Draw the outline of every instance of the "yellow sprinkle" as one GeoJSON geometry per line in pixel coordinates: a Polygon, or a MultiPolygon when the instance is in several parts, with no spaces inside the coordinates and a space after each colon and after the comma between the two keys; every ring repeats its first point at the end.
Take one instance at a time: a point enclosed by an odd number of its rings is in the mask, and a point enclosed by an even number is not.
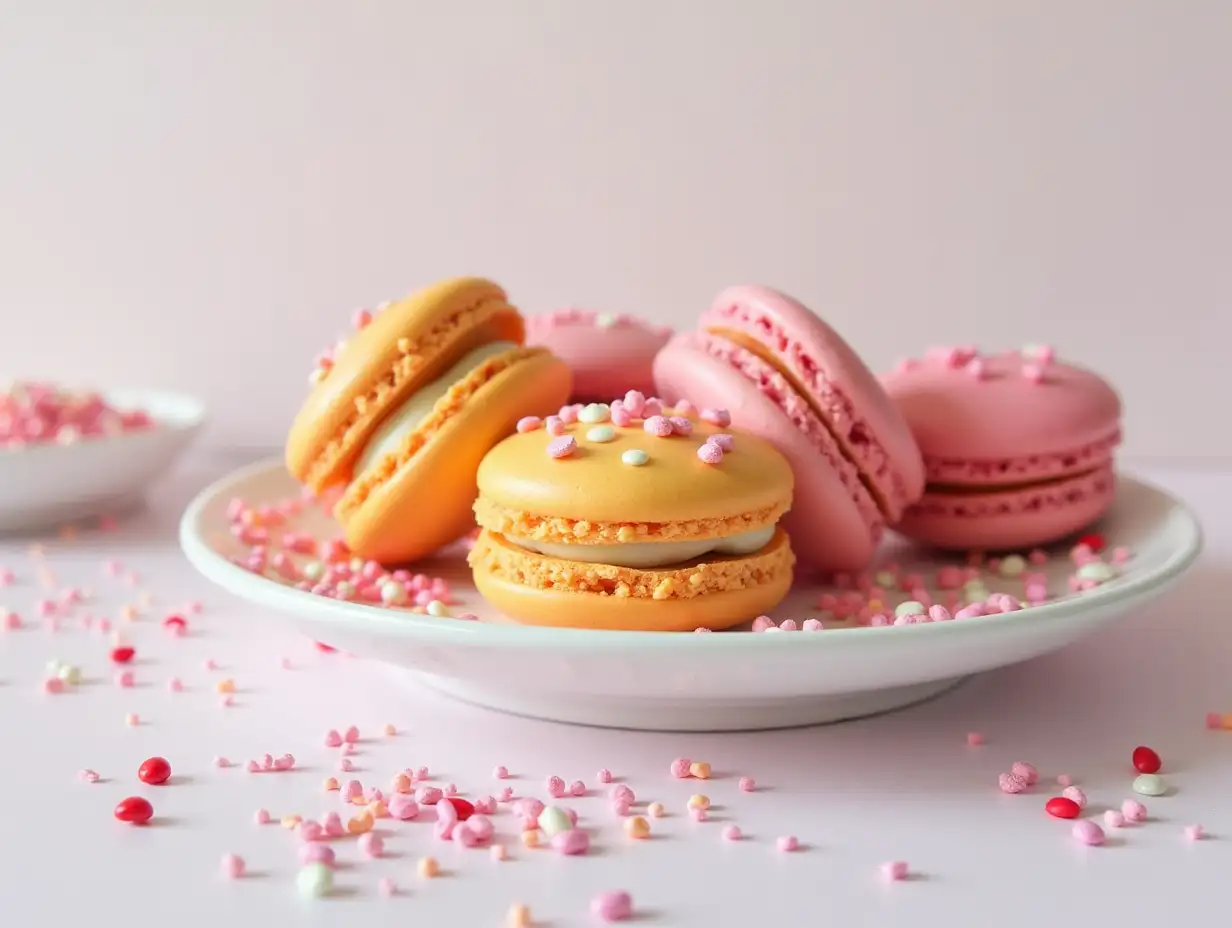
{"type": "Polygon", "coordinates": [[[506,916],[506,928],[529,928],[532,924],[532,920],[529,908],[525,904],[519,903],[515,903],[509,909],[506,916]]]}
{"type": "Polygon", "coordinates": [[[367,811],[376,819],[390,817],[387,808],[384,802],[376,799],[367,806],[367,811]]]}
{"type": "Polygon", "coordinates": [[[624,827],[627,835],[631,838],[638,839],[648,838],[651,832],[650,825],[646,818],[639,816],[634,816],[626,820],[624,827]]]}
{"type": "Polygon", "coordinates": [[[429,856],[420,859],[417,866],[417,870],[420,876],[424,878],[434,878],[440,873],[439,865],[435,858],[429,856]]]}
{"type": "Polygon", "coordinates": [[[359,806],[365,806],[368,804],[366,798],[362,794],[358,794],[350,797],[351,804],[359,806]]]}
{"type": "Polygon", "coordinates": [[[693,762],[690,766],[690,773],[694,778],[703,779],[709,779],[711,775],[711,767],[709,763],[705,762],[693,762]]]}
{"type": "Polygon", "coordinates": [[[324,782],[323,787],[326,791],[333,791],[339,789],[339,784],[336,778],[332,777],[327,777],[324,782]]]}
{"type": "Polygon", "coordinates": [[[647,813],[653,818],[659,818],[664,816],[666,810],[662,803],[656,802],[648,804],[647,813]]]}
{"type": "Polygon", "coordinates": [[[709,808],[711,803],[707,796],[700,794],[694,794],[688,801],[688,807],[691,809],[700,809],[704,810],[709,808]]]}
{"type": "Polygon", "coordinates": [[[433,599],[427,604],[427,613],[432,616],[437,617],[450,617],[450,613],[447,606],[441,601],[433,599]]]}
{"type": "Polygon", "coordinates": [[[350,834],[357,835],[371,831],[374,825],[374,818],[367,810],[347,821],[347,829],[350,834]]]}
{"type": "Polygon", "coordinates": [[[391,783],[391,789],[395,792],[405,794],[411,792],[411,782],[409,777],[403,773],[396,774],[391,783]]]}
{"type": "Polygon", "coordinates": [[[121,618],[128,621],[132,621],[136,619],[138,614],[136,607],[130,604],[122,607],[120,611],[121,618]]]}
{"type": "Polygon", "coordinates": [[[302,817],[296,814],[286,814],[281,817],[281,824],[284,828],[291,829],[295,828],[302,823],[302,817]]]}
{"type": "Polygon", "coordinates": [[[235,684],[233,680],[228,677],[217,682],[215,686],[216,692],[222,694],[231,693],[235,693],[235,684]]]}
{"type": "Polygon", "coordinates": [[[534,848],[538,846],[540,842],[540,834],[536,828],[522,832],[521,836],[522,844],[528,848],[534,848]]]}
{"type": "Polygon", "coordinates": [[[1223,728],[1228,729],[1232,729],[1232,713],[1224,714],[1221,718],[1221,723],[1223,728]]]}
{"type": "Polygon", "coordinates": [[[137,715],[129,712],[125,717],[125,724],[131,727],[139,724],[139,719],[137,715]]]}

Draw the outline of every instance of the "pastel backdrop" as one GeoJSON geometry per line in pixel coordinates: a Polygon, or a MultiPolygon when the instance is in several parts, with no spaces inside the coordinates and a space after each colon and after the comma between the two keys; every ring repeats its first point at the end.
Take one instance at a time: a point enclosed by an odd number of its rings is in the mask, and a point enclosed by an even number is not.
{"type": "Polygon", "coordinates": [[[974,341],[991,348],[1042,340],[1108,374],[1122,389],[1128,408],[1127,454],[1210,461],[1232,457],[1232,430],[1223,427],[1232,307],[1232,4],[1209,0],[933,0],[813,0],[440,0],[0,1],[0,375],[45,376],[93,384],[158,385],[204,394],[215,413],[206,440],[220,447],[274,447],[301,397],[313,354],[344,330],[350,311],[457,272],[497,278],[527,312],[575,304],[686,325],[724,284],[761,281],[787,290],[828,316],[877,367],[935,342],[974,341]]]}

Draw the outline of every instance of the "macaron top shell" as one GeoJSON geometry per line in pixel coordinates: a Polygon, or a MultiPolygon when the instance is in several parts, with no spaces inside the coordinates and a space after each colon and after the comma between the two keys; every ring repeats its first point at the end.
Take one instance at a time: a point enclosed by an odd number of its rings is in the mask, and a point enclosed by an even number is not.
{"type": "Polygon", "coordinates": [[[578,445],[570,456],[554,460],[546,451],[554,436],[542,429],[511,435],[489,452],[478,469],[479,507],[489,504],[538,516],[597,523],[635,523],[714,522],[717,528],[725,520],[760,511],[775,510],[774,519],[789,506],[793,484],[792,470],[782,456],[768,443],[753,436],[693,419],[691,434],[661,437],[648,433],[640,420],[622,428],[605,422],[600,428],[612,432],[611,440],[597,441],[587,436],[596,426],[576,422],[567,433],[578,445]],[[706,464],[699,457],[699,448],[714,434],[731,434],[733,442],[718,464],[706,464]],[[638,467],[621,459],[630,450],[644,451],[649,459],[638,467]]]}
{"type": "Polygon", "coordinates": [[[653,394],[652,360],[673,333],[669,327],[656,325],[633,316],[621,314],[605,314],[575,308],[526,317],[526,344],[547,347],[570,366],[574,379],[574,395],[585,400],[603,400],[631,389],[653,394]]]}
{"type": "MultiPolygon", "coordinates": [[[[1038,468],[1060,473],[1105,460],[1120,437],[1121,402],[1115,390],[1101,377],[1081,367],[1056,361],[1043,362],[1029,353],[1009,352],[993,355],[955,355],[941,352],[907,362],[881,378],[887,391],[901,409],[924,456],[930,480],[952,479],[958,469],[973,462],[1011,462],[1017,459],[1035,460],[1038,468]],[[1049,467],[1048,457],[1058,458],[1049,467]]],[[[1006,479],[1018,479],[1020,468],[1012,468],[1006,479]]]]}
{"type": "Polygon", "coordinates": [[[791,297],[766,287],[743,285],[723,290],[700,320],[701,330],[722,337],[768,361],[786,377],[796,391],[812,403],[844,453],[856,464],[887,517],[892,521],[923,492],[924,472],[919,450],[901,411],[890,399],[876,377],[840,335],[815,314],[791,297]]]}
{"type": "Polygon", "coordinates": [[[525,329],[520,314],[509,304],[504,290],[493,282],[478,278],[460,278],[444,281],[390,305],[348,341],[325,376],[311,392],[291,427],[286,448],[286,464],[293,476],[317,490],[348,480],[352,464],[384,417],[420,387],[438,377],[460,356],[486,342],[501,341],[522,344],[525,329]]]}

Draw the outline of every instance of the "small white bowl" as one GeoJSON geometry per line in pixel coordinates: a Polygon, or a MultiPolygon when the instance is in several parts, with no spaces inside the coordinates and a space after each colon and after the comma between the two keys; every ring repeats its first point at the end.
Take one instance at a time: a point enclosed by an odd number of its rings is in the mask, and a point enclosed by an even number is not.
{"type": "Polygon", "coordinates": [[[205,422],[204,403],[191,397],[158,391],[124,389],[101,392],[108,404],[121,409],[144,409],[155,422],[151,428],[108,437],[86,439],[69,445],[51,443],[32,445],[17,449],[0,449],[0,532],[30,531],[86,518],[117,513],[139,501],[149,484],[173,465],[205,422]]]}
{"type": "MultiPolygon", "coordinates": [[[[316,596],[236,566],[228,558],[242,552],[229,531],[226,506],[236,496],[256,506],[298,496],[299,489],[279,460],[250,466],[219,481],[192,501],[181,520],[180,541],[189,561],[208,578],[239,597],[288,615],[302,631],[327,644],[410,670],[419,681],[459,699],[521,715],[602,726],[659,730],[730,730],[783,727],[834,721],[898,708],[944,692],[969,675],[1018,662],[1064,647],[1158,596],[1191,566],[1201,549],[1201,528],[1186,506],[1151,485],[1122,475],[1114,508],[1098,527],[1111,547],[1126,545],[1134,554],[1118,577],[1088,592],[1012,613],[904,627],[832,629],[820,632],[683,634],[584,630],[518,626],[501,619],[477,594],[464,561],[454,553],[420,566],[424,572],[447,577],[456,600],[454,615],[469,610],[486,621],[461,621],[316,596]]],[[[804,583],[771,616],[777,620],[813,615],[821,588],[804,583]]],[[[941,563],[917,551],[883,551],[905,567],[932,575],[941,563]]],[[[320,538],[338,532],[324,512],[310,507],[300,526],[320,538]]],[[[1046,570],[1051,590],[1063,590],[1072,566],[1055,556],[1046,570]]],[[[989,586],[1011,592],[1015,582],[992,579],[989,586]]]]}

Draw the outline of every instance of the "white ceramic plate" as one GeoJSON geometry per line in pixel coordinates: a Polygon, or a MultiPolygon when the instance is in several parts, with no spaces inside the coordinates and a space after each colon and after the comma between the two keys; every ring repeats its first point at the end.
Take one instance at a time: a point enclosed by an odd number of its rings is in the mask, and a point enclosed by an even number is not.
{"type": "MultiPolygon", "coordinates": [[[[488,608],[474,591],[462,554],[447,555],[418,569],[448,578],[460,601],[452,610],[475,612],[484,622],[460,621],[319,597],[239,568],[227,559],[236,552],[224,510],[236,495],[255,505],[298,495],[298,489],[279,462],[265,462],[234,473],[203,492],[186,510],[181,523],[181,544],[189,560],[207,577],[236,595],[287,614],[305,634],[363,657],[372,657],[412,671],[427,685],[463,700],[509,712],[567,722],[655,730],[731,730],[796,726],[839,720],[901,707],[943,692],[970,675],[1059,649],[1159,594],[1191,565],[1201,548],[1200,524],[1184,506],[1157,488],[1123,477],[1113,511],[1098,528],[1112,546],[1125,545],[1135,553],[1119,577],[1093,590],[1013,613],[941,623],[884,628],[828,629],[820,632],[680,634],[553,629],[512,625],[488,608]]],[[[814,615],[820,587],[796,589],[773,617],[801,619],[814,615]]],[[[314,507],[302,525],[319,537],[333,536],[326,516],[314,507]]],[[[897,549],[895,559],[926,572],[940,563],[897,549]]],[[[1058,558],[1050,568],[1050,590],[1063,590],[1069,568],[1058,558]]]]}
{"type": "Polygon", "coordinates": [[[172,465],[189,444],[205,420],[204,404],[190,397],[156,391],[119,390],[102,393],[109,404],[121,409],[145,409],[156,423],[152,428],[110,437],[85,440],[71,445],[45,444],[14,450],[0,449],[0,532],[28,531],[96,516],[119,513],[139,500],[149,484],[172,465]]]}

